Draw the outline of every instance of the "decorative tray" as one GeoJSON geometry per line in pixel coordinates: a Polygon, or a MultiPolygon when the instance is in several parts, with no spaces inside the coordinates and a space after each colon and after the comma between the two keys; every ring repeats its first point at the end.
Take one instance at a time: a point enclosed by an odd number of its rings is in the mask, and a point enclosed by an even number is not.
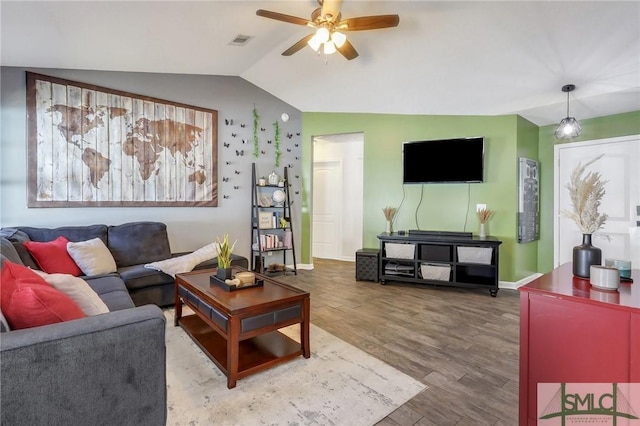
{"type": "Polygon", "coordinates": [[[260,279],[256,279],[255,283],[251,285],[244,285],[239,287],[234,285],[227,284],[225,281],[221,280],[214,275],[210,275],[210,283],[218,286],[222,288],[226,291],[233,292],[235,291],[264,286],[264,280],[260,279]]]}

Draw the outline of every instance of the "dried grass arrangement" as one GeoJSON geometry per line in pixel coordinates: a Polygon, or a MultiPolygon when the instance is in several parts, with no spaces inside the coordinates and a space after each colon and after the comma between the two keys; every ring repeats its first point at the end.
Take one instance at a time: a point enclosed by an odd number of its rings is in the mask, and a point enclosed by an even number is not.
{"type": "Polygon", "coordinates": [[[579,163],[573,171],[570,178],[570,182],[564,186],[569,190],[573,211],[568,211],[564,210],[560,213],[573,220],[583,234],[592,234],[602,228],[608,218],[607,214],[599,213],[600,204],[605,192],[604,186],[608,181],[602,180],[600,172],[589,172],[584,176],[585,169],[596,161],[603,157],[604,153],[582,165],[579,163]]]}
{"type": "Polygon", "coordinates": [[[488,221],[495,212],[494,210],[488,209],[481,209],[477,211],[477,215],[479,220],[481,224],[484,224],[488,222],[488,221]]]}
{"type": "Polygon", "coordinates": [[[388,221],[392,221],[397,211],[397,208],[387,206],[382,209],[385,216],[385,219],[388,221]]]}

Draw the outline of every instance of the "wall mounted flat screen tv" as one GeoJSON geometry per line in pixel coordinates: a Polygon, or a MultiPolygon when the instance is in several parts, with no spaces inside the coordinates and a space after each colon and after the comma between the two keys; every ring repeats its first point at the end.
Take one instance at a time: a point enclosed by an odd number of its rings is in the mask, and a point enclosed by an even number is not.
{"type": "Polygon", "coordinates": [[[403,142],[403,184],[438,183],[478,183],[484,181],[484,137],[463,138],[419,141],[403,142]]]}

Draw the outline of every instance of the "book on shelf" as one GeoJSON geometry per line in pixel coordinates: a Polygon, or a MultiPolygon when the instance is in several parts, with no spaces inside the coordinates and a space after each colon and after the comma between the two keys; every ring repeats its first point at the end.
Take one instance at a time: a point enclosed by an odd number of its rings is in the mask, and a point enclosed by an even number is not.
{"type": "Polygon", "coordinates": [[[273,228],[273,214],[270,212],[258,212],[258,227],[261,229],[266,229],[273,228]]]}
{"type": "Polygon", "coordinates": [[[276,234],[261,234],[260,237],[260,246],[262,251],[283,248],[283,244],[282,240],[280,236],[276,234]]]}

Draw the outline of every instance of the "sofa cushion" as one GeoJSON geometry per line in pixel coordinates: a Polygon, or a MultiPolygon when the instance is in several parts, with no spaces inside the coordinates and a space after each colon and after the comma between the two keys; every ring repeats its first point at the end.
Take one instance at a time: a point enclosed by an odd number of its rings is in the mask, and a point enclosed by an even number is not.
{"type": "Polygon", "coordinates": [[[118,268],[118,272],[129,291],[142,289],[144,288],[174,283],[174,279],[170,276],[162,272],[146,268],[142,264],[138,265],[135,265],[118,268]]]}
{"type": "Polygon", "coordinates": [[[29,241],[23,243],[27,250],[35,259],[41,269],[48,273],[64,273],[78,276],[82,274],[82,271],[68,253],[67,248],[68,239],[62,236],[58,236],[54,241],[41,242],[29,241]]]}
{"type": "Polygon", "coordinates": [[[0,292],[0,306],[12,330],[35,327],[81,318],[86,316],[74,301],[62,292],[52,287],[33,271],[23,266],[7,261],[2,268],[0,292]]]}
{"type": "Polygon", "coordinates": [[[18,228],[5,227],[0,229],[0,236],[7,239],[12,242],[22,242],[30,240],[29,236],[18,228]]]}
{"type": "Polygon", "coordinates": [[[48,274],[44,272],[35,270],[34,272],[44,279],[47,283],[65,294],[75,301],[84,313],[88,316],[109,312],[109,310],[105,303],[101,300],[98,294],[81,278],[66,274],[48,274]]]}
{"type": "Polygon", "coordinates": [[[108,227],[108,247],[112,254],[119,268],[134,265],[141,265],[169,258],[171,254],[168,237],[165,224],[157,222],[133,222],[115,226],[108,227]]]}
{"type": "Polygon", "coordinates": [[[95,238],[90,240],[79,242],[71,242],[67,243],[67,250],[69,254],[85,275],[90,276],[112,273],[116,272],[117,267],[115,261],[108,248],[100,238],[95,238]]]}
{"type": "Polygon", "coordinates": [[[32,269],[39,269],[38,264],[25,247],[23,242],[13,242],[11,243],[18,254],[20,258],[21,262],[15,262],[18,263],[22,263],[23,265],[32,269]]]}
{"type": "Polygon", "coordinates": [[[53,240],[60,236],[63,236],[73,242],[84,241],[95,238],[101,238],[106,245],[107,241],[107,225],[98,225],[76,226],[68,226],[56,228],[28,227],[18,227],[17,229],[27,234],[30,240],[43,242],[53,240]]]}
{"type": "Polygon", "coordinates": [[[3,237],[0,237],[0,252],[4,258],[4,259],[8,260],[13,263],[22,264],[22,261],[12,242],[7,239],[3,237]]]}
{"type": "Polygon", "coordinates": [[[110,311],[114,311],[131,308],[135,306],[123,281],[117,274],[108,274],[104,275],[84,278],[87,283],[98,295],[102,301],[106,304],[110,311]]]}

